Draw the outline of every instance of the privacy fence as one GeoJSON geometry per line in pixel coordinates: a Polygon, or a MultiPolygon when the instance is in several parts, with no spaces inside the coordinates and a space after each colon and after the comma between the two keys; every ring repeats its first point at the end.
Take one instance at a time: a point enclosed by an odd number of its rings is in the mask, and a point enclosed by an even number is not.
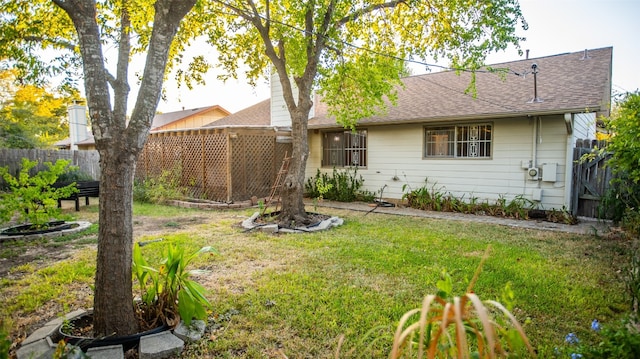
{"type": "Polygon", "coordinates": [[[40,164],[33,170],[36,171],[47,169],[42,163],[47,162],[55,163],[59,159],[71,160],[71,165],[79,167],[79,170],[87,174],[98,181],[100,177],[99,155],[97,151],[83,151],[61,150],[27,149],[0,149],[0,167],[6,167],[8,166],[10,173],[14,174],[18,173],[21,167],[22,158],[26,158],[30,160],[38,160],[40,164]]]}
{"type": "Polygon", "coordinates": [[[157,178],[165,171],[169,171],[178,179],[181,186],[188,189],[190,196],[223,202],[229,202],[245,200],[253,196],[262,197],[268,196],[286,153],[291,153],[290,133],[286,132],[277,132],[272,128],[230,128],[206,128],[155,133],[151,134],[139,159],[136,171],[136,179],[141,180],[147,178],[157,178]]]}
{"type": "Polygon", "coordinates": [[[577,140],[573,155],[574,165],[573,171],[572,206],[572,211],[574,215],[594,218],[599,216],[598,210],[602,199],[609,187],[610,182],[612,178],[612,168],[606,165],[608,161],[611,157],[611,153],[597,151],[598,148],[601,149],[606,147],[606,141],[586,140],[577,140]],[[588,154],[594,154],[594,156],[582,157],[588,154]]]}

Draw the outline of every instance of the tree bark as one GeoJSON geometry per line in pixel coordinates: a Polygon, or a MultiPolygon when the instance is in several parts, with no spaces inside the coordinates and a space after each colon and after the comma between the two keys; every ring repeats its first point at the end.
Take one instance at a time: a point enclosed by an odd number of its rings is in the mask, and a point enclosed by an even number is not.
{"type": "Polygon", "coordinates": [[[292,226],[309,224],[309,220],[303,203],[304,183],[306,165],[309,153],[308,140],[308,117],[310,110],[310,99],[308,99],[309,104],[298,104],[296,110],[292,112],[291,116],[292,122],[292,157],[282,190],[282,209],[279,220],[282,225],[292,226]],[[305,112],[304,108],[308,108],[305,112]]]}
{"type": "Polygon", "coordinates": [[[112,142],[112,149],[100,151],[101,179],[100,185],[99,224],[99,233],[96,277],[95,282],[94,305],[94,332],[98,335],[125,335],[138,332],[138,326],[134,316],[132,286],[132,273],[131,269],[133,232],[132,225],[132,191],[136,157],[128,152],[123,136],[112,142]]]}
{"type": "Polygon", "coordinates": [[[118,79],[108,75],[104,61],[95,0],[52,0],[68,14],[77,30],[83,65],[86,96],[101,167],[99,230],[94,300],[94,336],[121,336],[136,333],[139,329],[134,315],[132,285],[132,247],[133,241],[132,204],[133,180],[137,158],[145,144],[159,100],[170,47],[181,21],[194,5],[197,0],[157,0],[154,4],[154,24],[149,44],[142,82],[129,124],[126,121],[126,103],[129,89],[127,75],[128,59],[130,55],[128,17],[126,10],[121,13],[123,27],[119,43],[118,79]],[[112,86],[115,110],[111,106],[109,84],[112,86]]]}

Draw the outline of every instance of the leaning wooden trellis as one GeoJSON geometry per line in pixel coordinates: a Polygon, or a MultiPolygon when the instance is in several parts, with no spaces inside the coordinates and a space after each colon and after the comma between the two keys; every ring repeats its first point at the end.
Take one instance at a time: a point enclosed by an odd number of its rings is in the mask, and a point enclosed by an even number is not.
{"type": "Polygon", "coordinates": [[[277,212],[280,203],[281,193],[284,181],[288,172],[289,164],[292,157],[288,157],[288,152],[285,152],[285,154],[280,170],[279,170],[275,181],[273,185],[270,193],[265,202],[260,214],[263,215],[265,214],[268,207],[272,204],[273,200],[277,195],[278,200],[275,201],[275,205],[274,212],[277,212]]]}

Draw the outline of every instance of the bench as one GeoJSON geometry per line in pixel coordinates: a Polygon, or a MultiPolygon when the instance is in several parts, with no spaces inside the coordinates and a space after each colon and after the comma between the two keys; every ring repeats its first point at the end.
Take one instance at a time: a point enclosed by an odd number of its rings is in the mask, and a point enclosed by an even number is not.
{"type": "MultiPolygon", "coordinates": [[[[89,197],[99,197],[99,181],[83,181],[75,183],[79,192],[75,193],[68,197],[58,199],[58,208],[61,208],[61,202],[64,200],[71,200],[75,201],[75,210],[78,211],[80,210],[79,200],[83,197],[85,198],[85,203],[88,207],[89,203],[89,197]]],[[[63,187],[69,185],[68,184],[63,184],[55,184],[54,186],[58,187],[63,187]]]]}

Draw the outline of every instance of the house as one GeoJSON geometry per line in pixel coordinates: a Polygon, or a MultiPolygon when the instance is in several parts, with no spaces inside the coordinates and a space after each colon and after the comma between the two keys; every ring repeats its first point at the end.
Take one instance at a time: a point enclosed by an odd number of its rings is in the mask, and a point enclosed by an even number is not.
{"type": "MultiPolygon", "coordinates": [[[[210,124],[231,114],[229,111],[218,105],[189,109],[155,115],[151,127],[150,132],[154,132],[196,128],[202,127],[203,125],[210,124]]],[[[83,106],[71,106],[74,107],[80,107],[82,111],[81,115],[75,114],[71,108],[69,116],[74,118],[73,123],[84,123],[84,131],[86,135],[78,139],[74,144],[79,150],[91,150],[95,149],[95,142],[91,133],[86,131],[86,119],[83,106]]],[[[71,145],[71,137],[57,142],[56,147],[63,149],[69,149],[71,145]]],[[[76,133],[84,132],[76,129],[76,133]]]]}
{"type": "MultiPolygon", "coordinates": [[[[612,48],[609,47],[490,65],[492,69],[507,69],[501,74],[484,69],[476,73],[476,97],[465,92],[471,82],[471,73],[448,71],[407,77],[403,79],[404,88],[399,89],[397,105],[389,108],[387,114],[361,119],[355,132],[343,128],[327,113],[326,102],[316,96],[313,114],[309,121],[309,140],[310,154],[307,164],[306,177],[314,176],[317,170],[330,171],[334,168],[357,166],[367,190],[381,193],[384,198],[401,199],[405,187],[415,189],[426,185],[444,194],[449,193],[459,198],[495,201],[502,198],[509,200],[520,197],[533,201],[542,209],[569,209],[572,204],[573,148],[577,139],[593,139],[596,135],[596,117],[609,113],[611,92],[612,48]]],[[[231,115],[208,126],[282,126],[288,115],[278,95],[278,81],[273,81],[272,98],[231,115]]]]}

